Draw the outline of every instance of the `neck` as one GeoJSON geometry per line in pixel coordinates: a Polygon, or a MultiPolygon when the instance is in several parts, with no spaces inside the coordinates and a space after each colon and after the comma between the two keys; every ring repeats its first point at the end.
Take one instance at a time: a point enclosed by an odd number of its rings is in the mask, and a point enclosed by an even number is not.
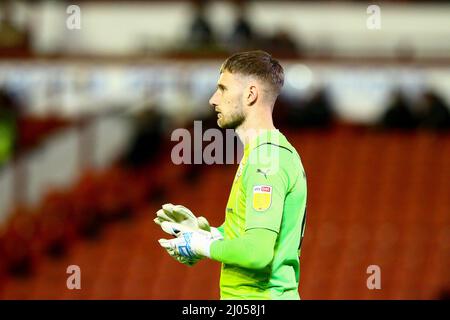
{"type": "MultiPolygon", "coordinates": [[[[258,113],[250,114],[240,126],[236,128],[236,132],[239,138],[244,145],[246,145],[254,139],[260,134],[264,131],[269,130],[274,130],[276,129],[273,123],[271,111],[262,112],[258,113]]],[[[257,108],[261,110],[263,108],[257,108]]],[[[267,110],[272,110],[268,108],[267,110]]]]}

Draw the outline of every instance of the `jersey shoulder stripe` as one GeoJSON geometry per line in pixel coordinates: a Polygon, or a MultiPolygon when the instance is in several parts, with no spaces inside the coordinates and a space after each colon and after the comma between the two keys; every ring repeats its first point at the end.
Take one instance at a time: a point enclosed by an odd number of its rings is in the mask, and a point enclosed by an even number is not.
{"type": "Polygon", "coordinates": [[[293,153],[293,151],[288,148],[287,147],[276,144],[269,142],[265,142],[255,147],[255,149],[259,148],[260,146],[267,145],[271,145],[279,147],[288,151],[291,153],[293,153]]]}

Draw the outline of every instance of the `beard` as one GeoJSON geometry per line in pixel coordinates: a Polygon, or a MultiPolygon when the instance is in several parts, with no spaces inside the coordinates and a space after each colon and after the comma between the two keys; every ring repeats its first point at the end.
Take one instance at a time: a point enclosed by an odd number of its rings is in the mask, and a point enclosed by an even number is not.
{"type": "Polygon", "coordinates": [[[241,109],[237,110],[232,113],[231,113],[226,116],[222,113],[222,117],[220,117],[217,121],[218,126],[223,129],[235,129],[239,127],[245,120],[245,116],[243,110],[241,109]]]}

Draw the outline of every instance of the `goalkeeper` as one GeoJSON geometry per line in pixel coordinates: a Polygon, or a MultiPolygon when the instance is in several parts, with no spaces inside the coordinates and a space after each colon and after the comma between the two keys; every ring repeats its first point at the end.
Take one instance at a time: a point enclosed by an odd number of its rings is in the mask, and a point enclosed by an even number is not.
{"type": "Polygon", "coordinates": [[[218,125],[222,128],[234,128],[244,145],[244,154],[234,179],[225,212],[225,222],[218,228],[212,228],[204,217],[197,217],[188,209],[179,205],[165,204],[157,213],[155,221],[166,232],[176,237],[169,240],[160,238],[159,242],[169,254],[180,262],[191,266],[204,257],[222,262],[220,286],[220,299],[300,299],[298,291],[300,271],[300,247],[305,225],[306,201],[306,178],[299,155],[283,134],[274,127],[272,117],[273,108],[284,81],[284,74],[282,66],[268,54],[262,51],[252,51],[236,54],[227,59],[221,67],[217,90],[211,98],[210,103],[218,114],[218,125]]]}

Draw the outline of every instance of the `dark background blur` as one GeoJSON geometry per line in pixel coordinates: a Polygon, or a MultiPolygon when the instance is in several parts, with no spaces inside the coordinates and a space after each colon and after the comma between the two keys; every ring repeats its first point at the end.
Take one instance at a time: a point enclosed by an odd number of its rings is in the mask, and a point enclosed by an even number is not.
{"type": "Polygon", "coordinates": [[[450,7],[449,1],[377,1],[380,11],[380,28],[371,29],[373,12],[364,1],[100,1],[0,1],[0,299],[219,299],[219,263],[204,260],[191,269],[172,260],[156,243],[164,234],[152,221],[157,209],[165,202],[187,205],[195,214],[206,216],[214,227],[223,222],[226,202],[237,164],[174,165],[171,160],[171,132],[178,128],[192,129],[194,120],[202,120],[203,129],[217,127],[215,114],[207,101],[214,91],[221,62],[230,54],[240,50],[264,49],[280,60],[285,68],[285,86],[275,108],[276,125],[299,151],[308,177],[308,220],[302,248],[300,291],[302,299],[448,299],[450,292],[449,264],[450,204],[450,7]],[[68,265],[81,267],[81,290],[69,290],[66,285],[68,265]],[[381,272],[381,290],[369,290],[366,285],[369,265],[379,265],[381,272]]]}

